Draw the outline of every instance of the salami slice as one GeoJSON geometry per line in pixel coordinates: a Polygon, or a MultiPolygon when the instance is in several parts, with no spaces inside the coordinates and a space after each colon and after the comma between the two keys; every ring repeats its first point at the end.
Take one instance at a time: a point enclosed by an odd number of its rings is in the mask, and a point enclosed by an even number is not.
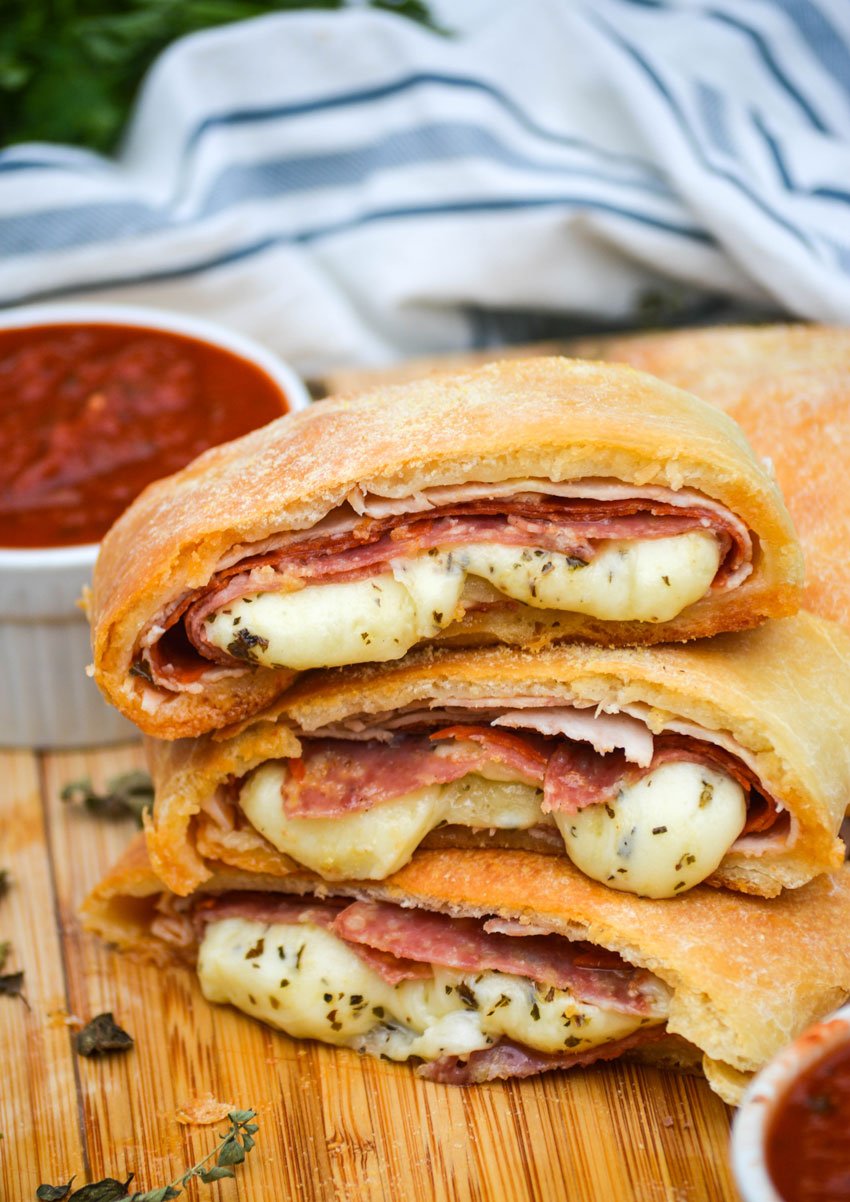
{"type": "Polygon", "coordinates": [[[626,964],[614,953],[556,935],[516,937],[499,933],[488,933],[479,919],[455,918],[428,910],[407,909],[384,902],[355,902],[337,915],[332,930],[347,942],[367,945],[397,957],[467,972],[498,971],[528,978],[540,984],[571,991],[580,1000],[635,1014],[649,1014],[657,994],[657,983],[651,974],[626,964]]]}
{"type": "MultiPolygon", "coordinates": [[[[504,763],[499,734],[495,732],[496,750],[489,746],[442,755],[427,736],[398,735],[389,743],[370,741],[359,742],[337,739],[304,740],[302,758],[287,761],[288,770],[282,788],[284,811],[290,817],[333,817],[366,810],[382,802],[393,800],[430,785],[449,783],[475,771],[494,758],[504,763]]],[[[526,763],[532,753],[528,750],[522,762],[526,763]]],[[[518,744],[524,741],[508,735],[518,744]]]]}
{"type": "Polygon", "coordinates": [[[643,1027],[626,1037],[580,1051],[545,1053],[508,1040],[502,1040],[491,1047],[474,1051],[467,1057],[447,1056],[420,1066],[416,1071],[420,1077],[445,1084],[467,1085],[514,1078],[524,1078],[555,1069],[570,1069],[616,1058],[634,1048],[661,1040],[666,1034],[665,1026],[643,1027]]]}
{"type": "Polygon", "coordinates": [[[468,499],[420,513],[396,514],[337,523],[319,532],[293,532],[268,541],[253,555],[248,545],[241,557],[221,568],[207,585],[182,598],[164,619],[155,638],[145,639],[145,658],[154,680],[167,688],[192,682],[191,667],[184,656],[180,661],[155,653],[155,642],[176,624],[183,628],[185,640],[204,663],[227,664],[244,672],[252,669],[205,640],[205,622],[212,613],[247,595],[296,587],[309,583],[352,581],[385,570],[393,559],[420,553],[438,546],[453,547],[482,542],[539,548],[590,561],[597,543],[613,539],[657,539],[699,530],[711,530],[721,542],[721,563],[714,583],[717,588],[734,579],[753,554],[747,529],[715,505],[683,505],[648,497],[611,497],[607,499],[563,497],[527,492],[510,496],[468,499]]]}

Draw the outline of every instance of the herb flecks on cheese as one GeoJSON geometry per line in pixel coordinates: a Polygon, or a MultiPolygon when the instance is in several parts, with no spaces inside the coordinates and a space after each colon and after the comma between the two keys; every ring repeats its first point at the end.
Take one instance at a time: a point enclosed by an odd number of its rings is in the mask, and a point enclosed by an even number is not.
{"type": "Polygon", "coordinates": [[[204,634],[210,643],[226,652],[239,637],[240,657],[270,667],[286,667],[298,670],[366,662],[383,662],[399,658],[422,639],[432,638],[463,614],[463,590],[467,576],[480,577],[506,596],[536,608],[580,613],[606,620],[667,622],[707,593],[720,563],[720,545],[713,534],[698,531],[667,538],[603,542],[590,562],[553,552],[485,543],[446,549],[394,561],[390,570],[360,581],[308,585],[292,592],[263,592],[232,601],[208,620],[204,634]]]}
{"type": "Polygon", "coordinates": [[[523,830],[554,821],[562,835],[567,855],[589,876],[620,890],[653,897],[675,897],[711,875],[742,831],[746,820],[746,798],[740,785],[724,773],[688,761],[663,764],[633,784],[624,786],[616,800],[589,806],[575,814],[541,812],[542,791],[527,784],[490,780],[473,773],[447,785],[432,785],[363,810],[334,817],[296,818],[286,816],[281,798],[286,770],[285,761],[267,762],[250,775],[241,789],[239,804],[252,825],[279,850],[328,879],[382,879],[404,865],[427,834],[443,822],[478,829],[523,830]]]}
{"type": "Polygon", "coordinates": [[[430,785],[372,808],[334,817],[301,818],[288,817],[284,812],[281,791],[287,769],[282,762],[269,762],[252,773],[240,791],[239,804],[254,828],[279,850],[328,879],[382,879],[404,865],[427,834],[444,821],[476,828],[527,829],[542,822],[541,791],[529,785],[489,781],[473,774],[446,785],[430,785]]]}
{"type": "Polygon", "coordinates": [[[231,1005],[297,1038],[310,1038],[371,1052],[399,1061],[414,1057],[429,1061],[445,1055],[463,1055],[489,1046],[503,1037],[544,1052],[579,1051],[626,1036],[647,1022],[634,1014],[618,1014],[575,999],[570,992],[537,985],[525,978],[493,971],[466,973],[436,968],[433,978],[404,981],[391,987],[348,946],[329,931],[309,924],[271,924],[239,918],[229,918],[209,924],[199,953],[198,971],[205,998],[231,1005]]]}
{"type": "Polygon", "coordinates": [[[558,813],[554,815],[571,859],[587,875],[619,890],[655,898],[676,897],[713,874],[746,823],[746,798],[740,785],[726,774],[693,762],[664,763],[606,805],[592,805],[573,815],[558,813]]]}

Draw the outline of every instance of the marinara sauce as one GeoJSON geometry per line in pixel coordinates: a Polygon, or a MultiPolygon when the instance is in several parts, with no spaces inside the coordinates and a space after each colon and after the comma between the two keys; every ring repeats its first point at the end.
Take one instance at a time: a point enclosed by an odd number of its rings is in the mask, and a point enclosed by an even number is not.
{"type": "Polygon", "coordinates": [[[147,484],[184,466],[205,449],[237,437],[280,416],[288,406],[280,388],[263,370],[232,352],[194,338],[162,331],[116,325],[68,324],[0,332],[0,546],[33,549],[98,542],[119,515],[147,484]]]}
{"type": "Polygon", "coordinates": [[[850,1198],[850,1044],[844,1042],[804,1071],[781,1100],[768,1132],[767,1147],[768,1171],[778,1192],[786,1202],[847,1202],[850,1198]]]}

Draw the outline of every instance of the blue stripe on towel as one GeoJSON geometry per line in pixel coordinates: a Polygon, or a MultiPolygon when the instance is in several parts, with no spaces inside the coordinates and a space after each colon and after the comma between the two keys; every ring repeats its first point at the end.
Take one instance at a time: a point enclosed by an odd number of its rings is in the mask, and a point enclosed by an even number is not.
{"type": "MultiPolygon", "coordinates": [[[[724,179],[736,188],[757,208],[809,250],[818,253],[816,245],[806,233],[771,207],[744,181],[730,171],[722,168],[708,159],[681,106],[667,85],[639,50],[614,31],[609,24],[596,17],[596,21],[622,48],[635,62],[666,101],[693,153],[706,170],[724,179]]],[[[636,0],[643,4],[647,0],[636,0]]]]}
{"type": "Polygon", "coordinates": [[[246,259],[281,245],[307,245],[334,235],[358,229],[381,221],[454,215],[462,213],[483,213],[539,209],[559,206],[584,209],[613,215],[708,245],[715,245],[715,241],[706,231],[638,213],[613,204],[574,196],[561,196],[550,198],[528,198],[472,200],[444,204],[400,207],[374,210],[351,219],[313,228],[279,233],[191,264],[143,273],[133,272],[125,276],[116,276],[91,282],[73,282],[58,288],[36,293],[23,293],[18,297],[4,302],[4,306],[19,303],[24,300],[38,301],[67,295],[179,279],[246,259]]]}
{"type": "Polygon", "coordinates": [[[183,218],[174,218],[169,206],[157,207],[134,201],[107,201],[17,213],[0,219],[0,254],[40,253],[152,234],[189,226],[240,203],[317,190],[351,186],[364,181],[375,172],[461,158],[479,158],[546,177],[580,178],[670,198],[669,188],[659,182],[579,166],[538,161],[506,145],[489,130],[471,123],[437,123],[390,134],[369,146],[248,163],[235,163],[222,169],[196,210],[183,218]]]}

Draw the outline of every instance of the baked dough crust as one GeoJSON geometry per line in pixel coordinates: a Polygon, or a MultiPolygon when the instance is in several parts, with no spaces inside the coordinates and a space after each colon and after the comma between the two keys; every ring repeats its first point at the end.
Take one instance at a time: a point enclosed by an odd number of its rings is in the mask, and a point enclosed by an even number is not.
{"type": "Polygon", "coordinates": [[[803,566],[793,527],[776,483],[730,418],[701,400],[632,369],[556,358],[502,362],[462,374],[430,377],[404,386],[326,401],[201,455],[191,466],[147,488],[105,537],[96,567],[90,605],[96,680],[107,697],[144,731],[168,739],[200,734],[251,715],[287,686],[292,674],[263,668],[165,698],[129,671],[143,631],[183,595],[208,583],[222,557],[235,545],[256,543],[282,531],[310,528],[359,486],[382,496],[402,497],[429,486],[534,477],[561,481],[603,476],[632,484],[694,489],[730,508],[756,536],[754,570],[747,580],[728,592],[712,592],[668,623],[606,623],[579,615],[549,614],[514,603],[448,629],[444,638],[537,645],[568,637],[615,643],[678,641],[751,626],[798,609],[803,566]]]}
{"type": "Polygon", "coordinates": [[[155,811],[147,826],[150,852],[157,871],[175,893],[188,894],[208,877],[203,855],[252,871],[291,870],[296,866],[249,827],[227,845],[214,839],[213,825],[196,818],[227,776],[239,777],[266,760],[299,755],[298,731],[312,732],[354,716],[387,714],[410,704],[488,698],[534,696],[622,707],[641,702],[653,708],[648,721],[659,730],[664,716],[674,715],[712,731],[730,733],[751,756],[761,780],[797,821],[797,836],[786,844],[766,839],[760,855],[729,851],[710,883],[769,897],[839,866],[845,853],[838,832],[850,793],[850,637],[836,624],[802,613],[752,630],[683,645],[616,649],[584,644],[559,644],[534,653],[503,647],[464,649],[423,649],[394,664],[370,665],[304,675],[292,690],[239,734],[168,743],[151,739],[146,746],[156,789],[155,811]],[[199,849],[199,820],[205,842],[199,849]]]}
{"type": "Polygon", "coordinates": [[[803,547],[807,568],[803,606],[850,629],[850,519],[845,472],[850,459],[850,405],[847,398],[850,375],[850,332],[848,328],[800,324],[757,327],[727,327],[583,340],[570,346],[570,353],[625,363],[653,374],[720,407],[740,423],[758,454],[770,457],[803,547]]]}
{"type": "MultiPolygon", "coordinates": [[[[384,883],[328,884],[303,871],[284,878],[256,877],[217,865],[204,888],[205,893],[242,889],[287,892],[317,892],[386,899],[405,905],[421,905],[456,915],[496,915],[549,925],[554,931],[616,950],[630,963],[651,970],[672,989],[668,1030],[699,1050],[710,1082],[727,1101],[736,1103],[748,1078],[805,1027],[842,1003],[850,992],[850,865],[770,901],[699,887],[674,901],[641,899],[611,890],[583,876],[568,862],[520,851],[445,850],[418,853],[412,862],[384,883]]],[[[164,888],[152,871],[141,836],[83,904],[84,925],[112,943],[163,963],[175,957],[192,962],[195,948],[174,949],[157,939],[150,930],[164,888]]]]}

